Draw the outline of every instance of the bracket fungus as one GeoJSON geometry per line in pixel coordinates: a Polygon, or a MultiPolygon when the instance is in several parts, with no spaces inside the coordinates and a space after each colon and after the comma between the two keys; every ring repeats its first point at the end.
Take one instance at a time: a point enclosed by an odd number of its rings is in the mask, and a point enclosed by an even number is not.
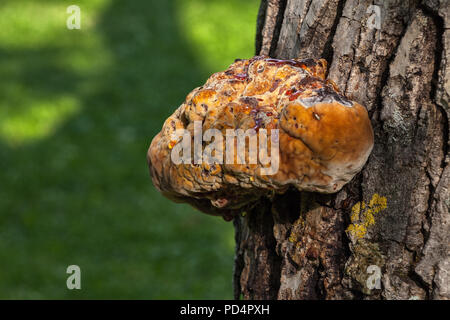
{"type": "Polygon", "coordinates": [[[373,133],[367,110],[361,105],[346,98],[332,81],[325,78],[327,64],[324,59],[280,60],[262,56],[257,56],[247,60],[237,59],[227,70],[213,74],[204,85],[190,92],[183,103],[165,122],[162,129],[151,142],[147,157],[153,183],[165,196],[177,202],[187,202],[204,212],[229,218],[253,205],[262,197],[284,192],[292,186],[301,191],[336,193],[362,169],[373,147],[373,133]]]}

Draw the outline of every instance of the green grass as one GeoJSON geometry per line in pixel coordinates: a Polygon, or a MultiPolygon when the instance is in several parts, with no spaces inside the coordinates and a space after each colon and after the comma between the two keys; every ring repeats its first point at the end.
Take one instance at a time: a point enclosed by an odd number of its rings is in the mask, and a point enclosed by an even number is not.
{"type": "Polygon", "coordinates": [[[225,299],[232,298],[233,226],[219,218],[204,215],[185,205],[175,204],[162,197],[150,183],[146,162],[146,152],[151,139],[160,129],[163,122],[183,100],[188,92],[205,81],[208,75],[225,67],[235,59],[252,56],[258,1],[224,0],[175,0],[171,1],[81,0],[74,1],[52,0],[1,0],[0,12],[0,299],[102,299],[106,298],[121,299],[225,299]],[[72,264],[80,265],[82,273],[82,289],[69,291],[66,287],[66,267],[72,264]],[[67,30],[66,25],[66,7],[75,3],[81,7],[81,30],[67,30]]]}

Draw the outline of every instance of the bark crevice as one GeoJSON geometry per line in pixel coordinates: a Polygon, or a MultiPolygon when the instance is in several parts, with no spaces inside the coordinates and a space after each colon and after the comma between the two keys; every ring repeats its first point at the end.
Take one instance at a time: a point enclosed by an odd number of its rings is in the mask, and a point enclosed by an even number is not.
{"type": "Polygon", "coordinates": [[[287,3],[288,0],[280,0],[280,3],[278,12],[276,20],[276,23],[273,34],[271,44],[269,51],[269,56],[274,56],[277,46],[281,30],[281,25],[282,27],[286,7],[287,3]]]}
{"type": "Polygon", "coordinates": [[[336,16],[332,25],[331,30],[321,55],[328,63],[330,66],[333,62],[333,58],[334,52],[332,45],[339,21],[342,17],[343,11],[345,4],[346,0],[340,0],[338,3],[336,12],[336,16]]]}

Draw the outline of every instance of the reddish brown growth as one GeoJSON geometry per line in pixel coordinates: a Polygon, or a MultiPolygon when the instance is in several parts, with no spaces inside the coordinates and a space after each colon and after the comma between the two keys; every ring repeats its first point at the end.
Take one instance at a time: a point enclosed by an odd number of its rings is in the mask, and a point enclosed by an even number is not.
{"type": "MultiPolygon", "coordinates": [[[[361,169],[370,154],[373,144],[372,128],[365,108],[341,95],[335,83],[325,79],[326,61],[322,59],[282,60],[258,56],[248,60],[237,59],[226,71],[213,74],[202,87],[194,89],[180,106],[165,123],[161,131],[153,140],[148,151],[148,161],[154,185],[167,197],[178,202],[186,202],[205,212],[222,216],[227,219],[251,206],[262,197],[285,192],[290,185],[300,190],[327,193],[337,192],[361,169]],[[261,169],[267,167],[258,159],[257,164],[219,163],[212,165],[205,163],[190,163],[173,164],[171,154],[179,141],[172,138],[172,134],[180,128],[188,131],[194,143],[194,124],[197,120],[202,129],[218,129],[225,137],[227,129],[253,130],[259,132],[279,130],[279,167],[276,173],[269,175],[261,174],[261,169]]],[[[226,149],[224,141],[224,154],[226,149]]]]}

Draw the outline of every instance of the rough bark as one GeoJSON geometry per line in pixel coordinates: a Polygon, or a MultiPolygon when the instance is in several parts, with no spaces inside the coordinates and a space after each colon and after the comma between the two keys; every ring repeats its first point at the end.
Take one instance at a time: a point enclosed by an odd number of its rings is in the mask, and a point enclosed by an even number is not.
{"type": "Polygon", "coordinates": [[[302,193],[292,190],[269,201],[265,199],[253,210],[235,219],[236,249],[234,280],[235,298],[262,299],[450,299],[450,177],[449,148],[450,42],[450,2],[446,0],[412,1],[319,0],[263,0],[259,14],[256,44],[257,54],[268,54],[275,58],[326,58],[329,63],[329,78],[335,81],[346,95],[368,108],[375,134],[375,148],[362,172],[338,193],[333,195],[302,193]],[[378,5],[381,13],[380,28],[374,27],[373,12],[368,11],[369,5],[378,5]],[[373,286],[376,275],[372,266],[380,270],[381,287],[373,286]]]}

